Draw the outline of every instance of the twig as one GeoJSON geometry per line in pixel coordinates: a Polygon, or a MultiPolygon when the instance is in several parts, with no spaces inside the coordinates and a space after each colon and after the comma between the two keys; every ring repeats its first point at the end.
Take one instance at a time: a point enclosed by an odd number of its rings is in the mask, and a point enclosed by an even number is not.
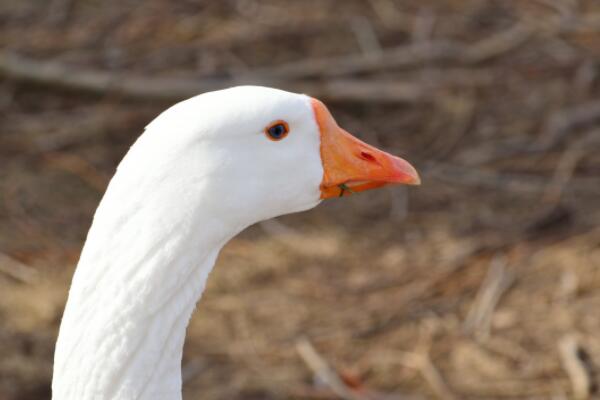
{"type": "Polygon", "coordinates": [[[273,67],[256,69],[252,73],[258,76],[288,79],[298,79],[316,77],[330,77],[411,67],[424,63],[449,59],[461,59],[465,48],[459,44],[446,41],[429,41],[427,42],[415,43],[383,50],[378,57],[366,57],[362,54],[356,54],[307,60],[298,60],[273,67]]]}
{"type": "Polygon", "coordinates": [[[567,302],[575,297],[578,291],[580,283],[578,275],[574,271],[570,269],[566,269],[561,275],[560,282],[556,295],[557,300],[567,302]]]}
{"type": "MultiPolygon", "coordinates": [[[[600,120],[600,101],[593,100],[551,111],[543,123],[539,138],[533,141],[523,135],[497,141],[482,145],[474,149],[468,149],[463,154],[463,159],[469,159],[470,165],[479,165],[501,161],[516,156],[539,155],[545,153],[561,144],[564,138],[571,133],[576,133],[575,129],[584,128],[588,126],[593,126],[594,122],[600,120]]],[[[575,84],[577,97],[581,97],[581,90],[578,86],[587,84],[585,83],[575,84]]],[[[588,78],[579,78],[584,80],[588,78]]]]}
{"type": "Polygon", "coordinates": [[[542,150],[547,150],[560,143],[562,139],[576,128],[595,122],[600,120],[600,101],[595,100],[553,113],[545,125],[544,134],[536,145],[542,150]]]}
{"type": "Polygon", "coordinates": [[[583,34],[596,33],[600,31],[600,13],[596,12],[590,12],[583,15],[581,15],[576,18],[566,19],[562,18],[557,26],[558,33],[583,34]]]}
{"type": "MultiPolygon", "coordinates": [[[[302,386],[304,387],[293,388],[287,392],[288,396],[285,398],[302,399],[325,400],[335,400],[340,398],[337,395],[327,388],[319,388],[302,386]]],[[[401,393],[395,392],[391,394],[383,393],[374,393],[370,392],[369,395],[373,400],[426,400],[426,397],[411,393],[401,393]]]]}
{"type": "Polygon", "coordinates": [[[337,79],[320,82],[296,82],[279,80],[271,76],[250,75],[227,79],[207,78],[201,79],[154,77],[143,77],[127,74],[115,74],[104,71],[89,69],[76,69],[55,61],[36,61],[7,52],[0,53],[0,76],[19,82],[97,95],[112,95],[139,101],[163,101],[167,102],[178,101],[205,92],[245,84],[272,85],[285,89],[310,95],[331,101],[418,102],[426,100],[429,96],[420,84],[411,82],[401,82],[396,80],[354,79],[337,79]]]}
{"type": "Polygon", "coordinates": [[[388,29],[409,31],[412,26],[412,18],[408,15],[400,11],[398,7],[394,4],[392,0],[369,0],[369,3],[376,14],[383,24],[388,29]]]}
{"type": "Polygon", "coordinates": [[[478,63],[490,60],[514,49],[525,43],[532,35],[534,31],[531,26],[521,23],[516,23],[510,28],[501,32],[479,41],[472,46],[466,49],[464,56],[465,61],[472,63],[478,63]]]}
{"type": "Polygon", "coordinates": [[[435,15],[431,9],[427,8],[422,8],[416,16],[411,33],[411,38],[413,42],[419,42],[426,43],[431,40],[435,26],[436,20],[435,15]]]}
{"type": "Polygon", "coordinates": [[[378,57],[366,57],[361,54],[357,54],[302,61],[296,61],[279,65],[275,67],[254,70],[251,74],[259,76],[297,79],[311,77],[330,77],[410,67],[425,63],[448,61],[467,64],[474,64],[483,62],[507,52],[523,44],[533,33],[532,29],[522,24],[517,24],[509,29],[481,40],[473,45],[468,46],[462,43],[444,40],[431,40],[415,42],[402,46],[382,50],[378,57]]]}
{"type": "Polygon", "coordinates": [[[185,384],[191,381],[196,377],[206,368],[206,364],[202,361],[198,359],[193,359],[189,361],[189,362],[182,366],[181,372],[182,378],[182,383],[185,384]]]}
{"type": "Polygon", "coordinates": [[[583,100],[589,97],[594,83],[598,75],[597,67],[598,65],[595,60],[591,59],[585,59],[577,69],[577,70],[572,83],[577,99],[583,100]]]}
{"type": "Polygon", "coordinates": [[[452,391],[443,378],[443,377],[439,371],[432,362],[427,352],[422,353],[404,353],[400,361],[405,366],[418,370],[429,385],[436,396],[442,399],[452,400],[456,400],[457,398],[452,391]]]}
{"type": "Polygon", "coordinates": [[[367,400],[367,397],[363,396],[359,393],[349,388],[340,378],[337,374],[319,354],[308,339],[304,338],[296,342],[296,350],[306,364],[320,380],[324,383],[339,397],[346,400],[367,400]]]}
{"type": "MultiPolygon", "coordinates": [[[[21,131],[20,135],[5,135],[0,138],[0,149],[8,151],[41,156],[46,153],[60,151],[67,147],[82,143],[100,134],[106,130],[108,116],[106,112],[91,112],[87,111],[74,111],[70,113],[70,124],[65,124],[53,115],[39,114],[37,119],[20,118],[22,122],[18,124],[15,130],[21,131]]],[[[116,116],[112,114],[112,122],[116,116]]]]}
{"type": "Polygon", "coordinates": [[[483,339],[489,338],[492,316],[495,308],[504,292],[511,286],[514,281],[514,276],[506,271],[506,261],[504,257],[498,255],[493,258],[488,272],[477,294],[474,302],[470,310],[467,315],[464,325],[467,332],[472,333],[483,339]]]}
{"type": "Polygon", "coordinates": [[[376,33],[370,20],[363,16],[358,16],[351,19],[351,28],[355,35],[359,46],[364,55],[368,57],[380,57],[382,53],[382,48],[376,33]]]}
{"type": "Polygon", "coordinates": [[[560,158],[556,167],[553,178],[546,188],[543,198],[544,202],[549,204],[556,205],[560,200],[568,183],[572,178],[578,164],[585,155],[586,144],[588,144],[590,138],[597,136],[600,132],[594,129],[587,134],[581,139],[570,145],[560,158]]]}
{"type": "Polygon", "coordinates": [[[0,272],[20,282],[29,284],[34,282],[37,278],[37,271],[33,268],[3,253],[0,253],[0,272]]]}
{"type": "MultiPolygon", "coordinates": [[[[466,186],[481,187],[526,195],[539,195],[547,186],[548,178],[532,174],[524,174],[504,173],[478,168],[471,168],[464,166],[446,163],[428,163],[422,168],[424,177],[430,176],[445,181],[466,186]]],[[[595,195],[599,193],[599,181],[595,178],[589,178],[580,177],[571,179],[567,182],[566,187],[580,193],[593,194],[595,195]]]]}
{"type": "Polygon", "coordinates": [[[562,338],[558,343],[559,352],[563,367],[570,379],[573,393],[573,398],[577,400],[584,400],[590,398],[593,385],[591,375],[588,367],[581,357],[581,348],[578,341],[574,335],[569,335],[562,338]]]}

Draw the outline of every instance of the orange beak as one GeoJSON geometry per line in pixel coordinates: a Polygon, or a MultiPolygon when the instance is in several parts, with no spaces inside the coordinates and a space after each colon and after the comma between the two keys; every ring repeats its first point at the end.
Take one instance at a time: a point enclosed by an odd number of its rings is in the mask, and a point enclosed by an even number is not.
{"type": "Polygon", "coordinates": [[[381,187],[390,184],[399,184],[420,185],[420,178],[414,167],[404,160],[375,148],[359,140],[338,126],[331,114],[324,104],[318,100],[311,99],[312,105],[321,135],[321,155],[324,172],[321,184],[321,199],[339,197],[353,193],[381,187]]]}

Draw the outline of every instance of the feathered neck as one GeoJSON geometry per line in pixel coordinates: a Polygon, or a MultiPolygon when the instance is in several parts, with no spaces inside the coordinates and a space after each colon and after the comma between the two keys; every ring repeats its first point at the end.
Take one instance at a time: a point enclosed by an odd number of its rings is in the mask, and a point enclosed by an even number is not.
{"type": "Polygon", "coordinates": [[[181,399],[181,378],[180,367],[186,328],[195,305],[202,293],[207,277],[222,246],[248,224],[214,212],[215,204],[211,197],[202,195],[203,183],[198,177],[167,178],[160,175],[163,168],[140,171],[134,167],[136,154],[135,147],[121,164],[98,208],[74,276],[56,347],[52,397],[56,400],[181,399]]]}

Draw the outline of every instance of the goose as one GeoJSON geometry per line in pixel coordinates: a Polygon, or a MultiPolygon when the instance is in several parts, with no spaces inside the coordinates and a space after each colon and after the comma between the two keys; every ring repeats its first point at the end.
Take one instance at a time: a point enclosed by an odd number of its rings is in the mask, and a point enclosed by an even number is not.
{"type": "Polygon", "coordinates": [[[220,250],[231,238],[250,225],[269,218],[310,209],[325,199],[344,196],[390,184],[420,184],[419,175],[408,162],[364,143],[340,128],[324,104],[309,96],[266,87],[242,86],[201,94],[172,106],[150,123],[129,150],[117,168],[96,211],[73,277],[55,348],[52,390],[54,400],[173,400],[182,398],[181,359],[187,325],[220,250]]]}

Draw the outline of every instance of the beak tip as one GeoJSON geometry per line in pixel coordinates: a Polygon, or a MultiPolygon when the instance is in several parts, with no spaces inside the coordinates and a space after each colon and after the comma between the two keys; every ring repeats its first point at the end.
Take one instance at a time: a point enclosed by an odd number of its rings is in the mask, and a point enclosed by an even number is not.
{"type": "Polygon", "coordinates": [[[400,183],[413,186],[417,186],[421,185],[421,179],[419,174],[417,171],[410,163],[403,159],[398,157],[393,156],[393,164],[395,168],[402,177],[400,183]]]}
{"type": "Polygon", "coordinates": [[[413,166],[413,172],[411,175],[412,179],[410,183],[410,185],[417,186],[421,185],[422,181],[420,176],[416,169],[415,170],[413,166]]]}

